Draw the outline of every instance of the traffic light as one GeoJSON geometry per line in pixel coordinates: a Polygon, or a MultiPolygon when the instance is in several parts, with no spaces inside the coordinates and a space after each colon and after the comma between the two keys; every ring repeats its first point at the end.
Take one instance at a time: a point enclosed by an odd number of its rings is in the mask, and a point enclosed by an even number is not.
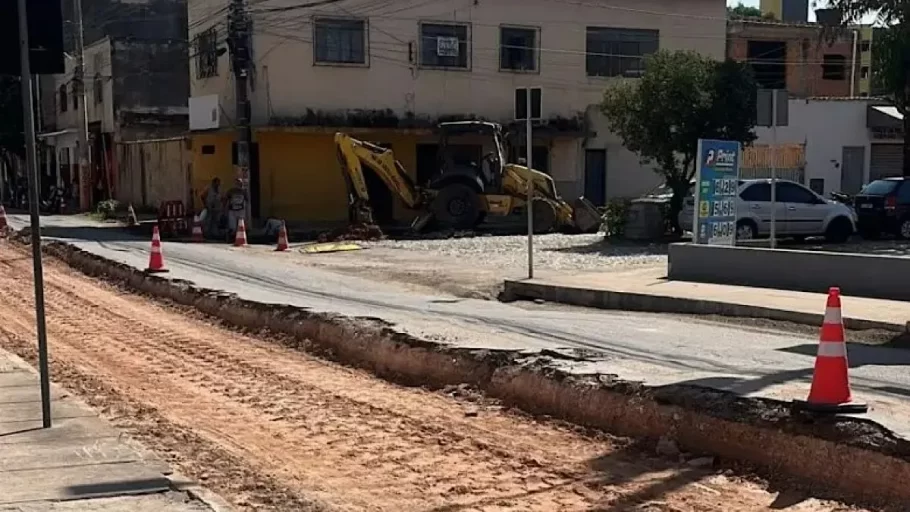
{"type": "MultiPolygon", "coordinates": [[[[63,34],[63,24],[61,0],[27,0],[27,5],[31,73],[36,74],[58,74],[64,72],[63,34]]],[[[0,74],[20,75],[20,57],[18,21],[18,0],[0,0],[0,74]]]]}

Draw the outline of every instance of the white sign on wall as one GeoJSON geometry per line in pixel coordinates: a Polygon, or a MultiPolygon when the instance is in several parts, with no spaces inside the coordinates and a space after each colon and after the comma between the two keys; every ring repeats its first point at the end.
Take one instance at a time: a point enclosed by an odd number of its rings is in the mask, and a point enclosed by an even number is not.
{"type": "Polygon", "coordinates": [[[459,41],[457,37],[449,37],[437,36],[437,56],[444,57],[459,57],[459,41]]]}
{"type": "Polygon", "coordinates": [[[189,97],[189,127],[191,131],[216,129],[220,127],[220,120],[219,95],[209,95],[205,96],[189,97]]]}

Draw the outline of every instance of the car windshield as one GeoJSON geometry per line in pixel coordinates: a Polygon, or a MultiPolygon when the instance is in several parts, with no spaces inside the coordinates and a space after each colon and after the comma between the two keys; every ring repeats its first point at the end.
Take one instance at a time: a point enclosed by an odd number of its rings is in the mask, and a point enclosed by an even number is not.
{"type": "Polygon", "coordinates": [[[883,196],[888,194],[895,190],[899,182],[896,180],[876,180],[866,185],[860,192],[860,194],[867,195],[878,195],[883,196]]]}

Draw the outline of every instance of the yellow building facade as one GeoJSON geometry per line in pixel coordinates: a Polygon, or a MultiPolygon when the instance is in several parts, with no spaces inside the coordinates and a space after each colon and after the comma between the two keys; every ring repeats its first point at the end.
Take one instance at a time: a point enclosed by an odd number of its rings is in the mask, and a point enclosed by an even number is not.
{"type": "MultiPolygon", "coordinates": [[[[301,221],[314,224],[342,223],[348,220],[347,195],[334,144],[334,135],[337,130],[324,128],[263,127],[254,129],[253,137],[258,150],[259,194],[260,218],[272,217],[290,221],[301,221]]],[[[232,146],[236,136],[234,131],[195,133],[192,137],[193,171],[192,181],[195,191],[195,206],[201,208],[200,195],[215,177],[221,178],[224,189],[229,188],[235,179],[235,169],[232,156],[232,146]]],[[[433,139],[429,131],[344,129],[356,137],[391,148],[404,168],[416,179],[417,157],[417,144],[433,139]]],[[[395,219],[405,222],[414,215],[396,204],[395,219]]]]}

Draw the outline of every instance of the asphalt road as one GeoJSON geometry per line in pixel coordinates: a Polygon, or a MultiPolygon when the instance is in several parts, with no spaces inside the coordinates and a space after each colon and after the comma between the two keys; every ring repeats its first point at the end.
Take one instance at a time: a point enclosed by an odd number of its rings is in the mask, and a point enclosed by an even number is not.
{"type": "MultiPolygon", "coordinates": [[[[653,385],[685,383],[735,391],[742,394],[785,399],[806,398],[816,347],[816,340],[795,335],[668,316],[616,312],[534,308],[442,295],[421,295],[400,285],[337,274],[307,267],[299,261],[307,256],[297,253],[265,254],[218,244],[189,244],[164,242],[163,251],[170,278],[191,281],[199,286],[233,292],[248,300],[295,305],[316,311],[380,318],[396,325],[399,330],[426,339],[466,347],[529,350],[593,349],[601,354],[584,362],[566,363],[572,371],[607,373],[653,385]]],[[[910,351],[851,344],[849,351],[854,396],[873,407],[869,417],[910,439],[910,351]]],[[[119,229],[101,226],[83,217],[44,217],[45,236],[70,242],[85,250],[141,269],[147,266],[150,241],[137,238],[119,229]]],[[[28,217],[11,215],[12,226],[24,227],[28,217]]]]}

